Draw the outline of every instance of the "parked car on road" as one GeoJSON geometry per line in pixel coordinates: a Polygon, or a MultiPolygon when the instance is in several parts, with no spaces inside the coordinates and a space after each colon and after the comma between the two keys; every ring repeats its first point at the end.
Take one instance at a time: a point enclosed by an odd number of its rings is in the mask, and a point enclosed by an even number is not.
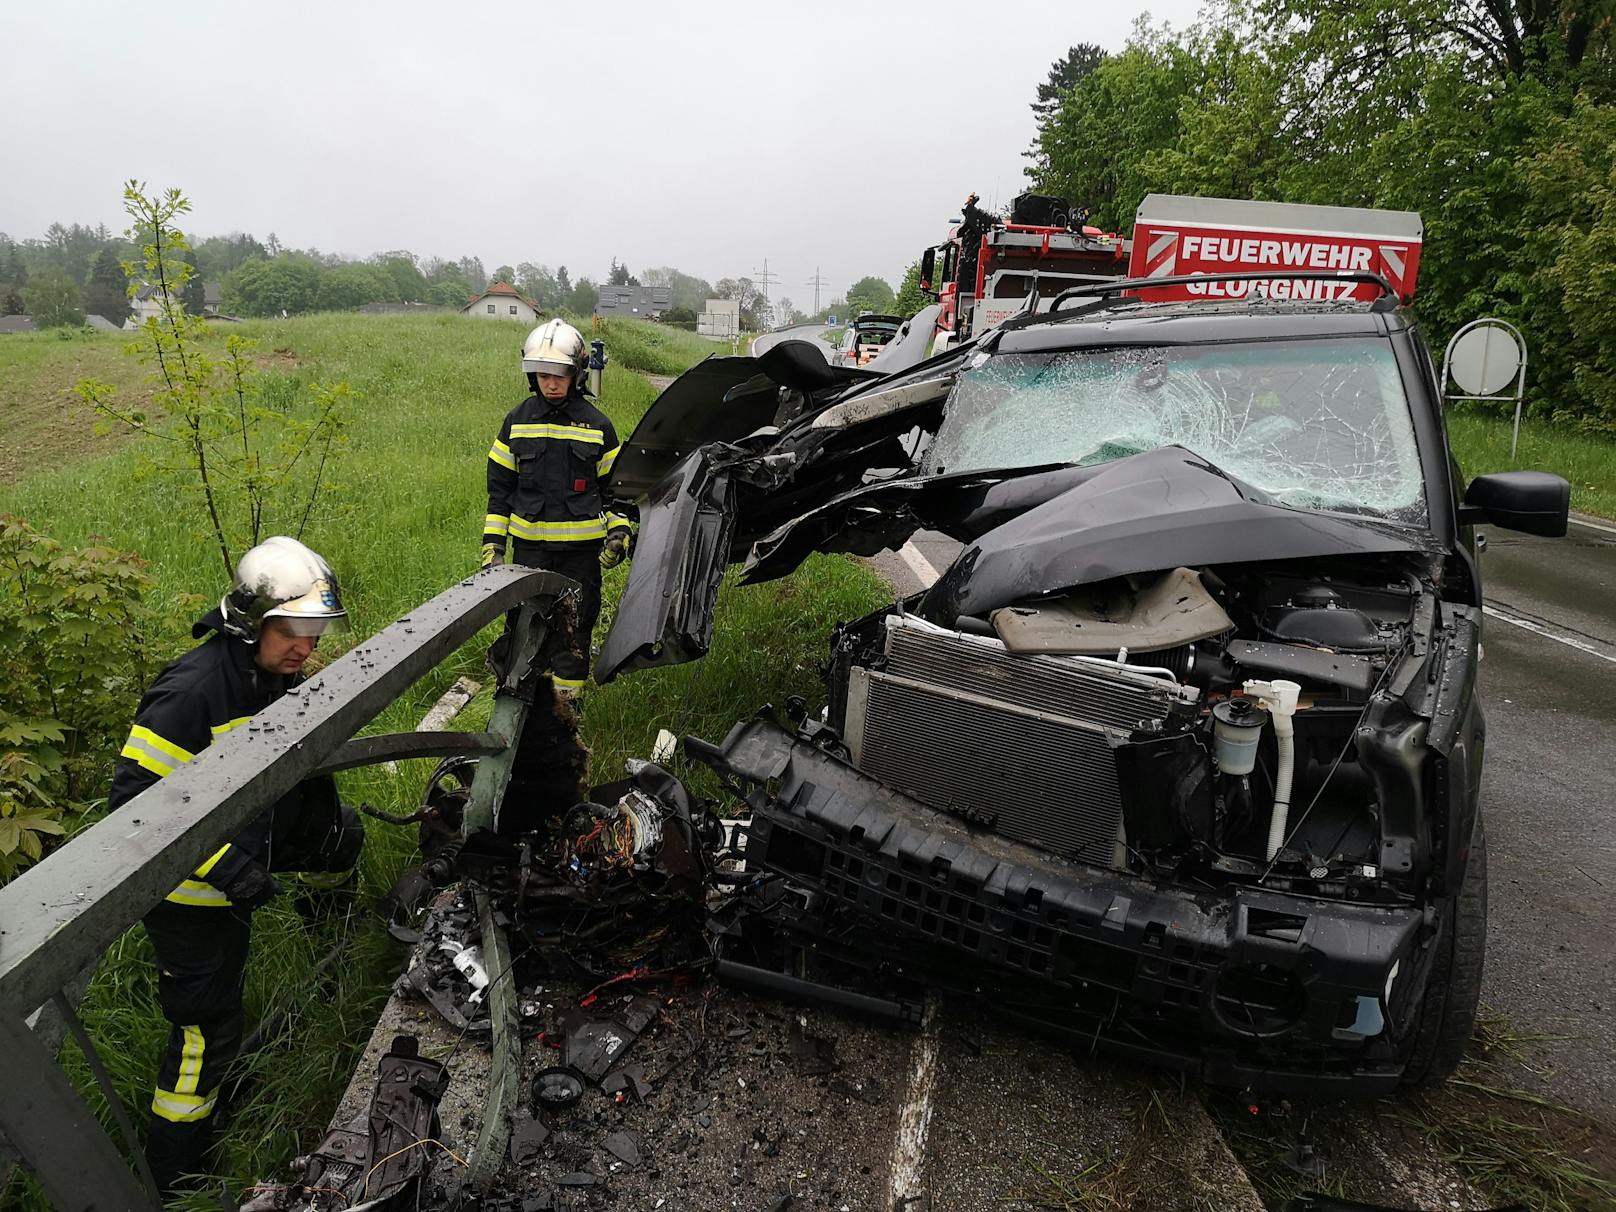
{"type": "Polygon", "coordinates": [[[863,366],[876,356],[896,335],[905,317],[864,312],[850,324],[839,341],[833,361],[842,366],[863,366]]]}

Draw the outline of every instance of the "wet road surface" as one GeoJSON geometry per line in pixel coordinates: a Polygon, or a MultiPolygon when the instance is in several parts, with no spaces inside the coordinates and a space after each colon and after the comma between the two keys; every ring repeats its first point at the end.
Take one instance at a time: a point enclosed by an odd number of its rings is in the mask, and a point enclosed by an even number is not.
{"type": "Polygon", "coordinates": [[[1545,1047],[1549,1071],[1542,1082],[1549,1094],[1607,1119],[1616,1119],[1616,739],[1616,529],[1573,523],[1566,539],[1554,540],[1490,530],[1482,564],[1489,615],[1484,631],[1483,690],[1488,729],[1483,801],[1491,864],[1488,951],[1482,1002],[1508,1019],[1516,1031],[1569,1036],[1545,1047]]]}
{"type": "Polygon", "coordinates": [[[754,338],[751,345],[751,351],[754,356],[760,355],[779,342],[789,340],[807,341],[821,348],[828,360],[833,348],[829,344],[819,339],[819,334],[828,330],[829,326],[821,324],[808,324],[763,334],[754,338]]]}

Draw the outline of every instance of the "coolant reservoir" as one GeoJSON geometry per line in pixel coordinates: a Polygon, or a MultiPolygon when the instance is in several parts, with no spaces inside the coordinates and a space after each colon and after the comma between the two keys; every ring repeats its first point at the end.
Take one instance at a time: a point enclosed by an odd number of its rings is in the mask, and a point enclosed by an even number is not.
{"type": "Polygon", "coordinates": [[[1250,774],[1254,768],[1261,734],[1269,714],[1250,698],[1232,698],[1217,704],[1213,709],[1214,725],[1214,751],[1221,773],[1238,776],[1250,774]]]}

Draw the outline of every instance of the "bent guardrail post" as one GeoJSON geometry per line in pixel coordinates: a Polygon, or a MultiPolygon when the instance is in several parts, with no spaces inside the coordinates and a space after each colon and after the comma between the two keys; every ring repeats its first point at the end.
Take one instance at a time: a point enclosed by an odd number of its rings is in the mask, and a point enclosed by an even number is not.
{"type": "MultiPolygon", "coordinates": [[[[362,643],[287,696],[0,889],[0,1043],[12,1081],[0,1084],[0,1130],[39,1177],[51,1201],[65,1212],[112,1207],[146,1209],[155,1206],[43,1045],[22,1020],[49,999],[251,818],[342,751],[344,742],[482,627],[529,599],[556,597],[572,583],[552,573],[508,565],[481,570],[362,643]]],[[[511,745],[517,733],[495,727],[471,745],[511,745]]]]}
{"type": "MultiPolygon", "coordinates": [[[[521,1050],[515,990],[509,979],[511,959],[507,937],[495,919],[491,899],[479,888],[475,896],[481,930],[484,962],[489,978],[489,997],[491,1062],[478,1138],[470,1158],[470,1181],[475,1189],[486,1189],[494,1179],[508,1149],[511,1112],[518,1103],[521,1050]]],[[[497,670],[496,697],[489,728],[496,735],[520,738],[537,694],[551,692],[551,685],[538,666],[547,631],[533,607],[523,607],[514,622],[502,667],[497,670]]],[[[493,828],[508,787],[517,753],[515,744],[479,762],[461,827],[463,837],[475,830],[493,828]]],[[[553,699],[544,709],[553,710],[553,699]]]]}

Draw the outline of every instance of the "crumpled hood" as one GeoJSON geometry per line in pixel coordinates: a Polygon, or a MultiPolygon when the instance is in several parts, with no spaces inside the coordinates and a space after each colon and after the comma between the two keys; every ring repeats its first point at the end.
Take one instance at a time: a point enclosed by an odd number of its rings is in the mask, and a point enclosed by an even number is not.
{"type": "Polygon", "coordinates": [[[992,529],[967,546],[922,600],[920,612],[930,620],[950,627],[960,615],[978,615],[1023,600],[1124,575],[1175,568],[1260,561],[1440,549],[1434,537],[1379,522],[1283,507],[1182,447],[1165,447],[1108,463],[1080,483],[992,529]]]}

